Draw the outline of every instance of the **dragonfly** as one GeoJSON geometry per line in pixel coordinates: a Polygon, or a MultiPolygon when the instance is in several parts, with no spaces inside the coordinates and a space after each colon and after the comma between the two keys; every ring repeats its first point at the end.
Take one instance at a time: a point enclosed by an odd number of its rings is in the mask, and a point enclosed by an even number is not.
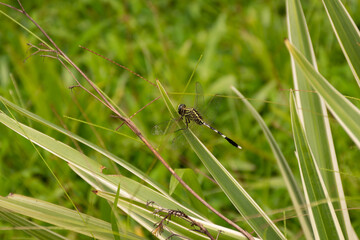
{"type": "Polygon", "coordinates": [[[237,148],[241,149],[243,148],[234,141],[204,121],[202,115],[194,108],[190,107],[186,107],[186,105],[184,104],[179,104],[178,109],[178,113],[180,117],[181,120],[185,120],[186,128],[188,128],[189,123],[193,122],[199,125],[203,125],[209,128],[218,134],[222,137],[232,145],[237,148]]]}
{"type": "MultiPolygon", "coordinates": [[[[236,143],[236,142],[225,135],[218,130],[211,126],[211,125],[204,121],[203,117],[199,112],[196,107],[188,107],[184,104],[182,103],[178,105],[178,113],[180,117],[176,119],[170,120],[173,122],[174,120],[177,121],[181,121],[181,120],[185,121],[186,127],[182,129],[179,129],[176,131],[188,129],[190,124],[194,123],[198,125],[203,125],[207,127],[215,132],[225,139],[225,140],[233,146],[239,149],[242,149],[242,147],[236,143]]],[[[203,101],[203,97],[201,84],[197,82],[196,85],[196,91],[195,106],[197,106],[199,102],[203,101]]],[[[154,134],[157,135],[164,133],[159,126],[154,126],[153,131],[154,134]]],[[[166,130],[168,130],[169,124],[170,123],[166,124],[166,130]]]]}

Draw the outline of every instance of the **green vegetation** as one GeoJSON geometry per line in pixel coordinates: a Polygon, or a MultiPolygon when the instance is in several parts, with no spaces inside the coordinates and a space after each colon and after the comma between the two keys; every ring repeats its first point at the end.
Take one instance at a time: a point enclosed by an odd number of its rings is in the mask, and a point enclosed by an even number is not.
{"type": "MultiPolygon", "coordinates": [[[[359,144],[359,81],[360,37],[337,8],[329,8],[330,18],[339,20],[338,33],[350,62],[344,56],[321,1],[306,2],[300,7],[289,0],[287,9],[285,1],[116,1],[34,1],[23,2],[24,9],[44,29],[60,48],[109,98],[122,114],[129,116],[138,113],[131,119],[143,135],[187,184],[210,205],[252,235],[267,239],[305,239],[319,236],[323,239],[350,239],[352,229],[342,213],[341,196],[336,185],[329,141],[333,141],[351,224],[356,233],[360,235],[359,195],[360,191],[359,144]],[[176,116],[175,104],[182,103],[191,106],[194,100],[195,81],[201,83],[208,102],[215,97],[217,104],[209,113],[210,123],[242,146],[242,150],[236,149],[204,126],[195,133],[183,131],[187,142],[174,148],[171,143],[173,135],[155,136],[151,134],[153,126],[176,116]],[[83,46],[112,60],[139,74],[141,78],[78,46],[83,46]],[[331,111],[325,118],[316,94],[323,96],[331,111]],[[303,8],[312,44],[308,42],[306,27],[300,17],[303,8]],[[325,135],[324,119],[330,122],[332,137],[325,135]],[[298,65],[297,73],[293,75],[289,51],[298,65]],[[313,50],[319,74],[311,67],[313,50]],[[297,117],[303,111],[306,127],[297,117]],[[305,190],[313,206],[306,205],[305,190]],[[162,97],[139,112],[142,108],[157,97],[162,97]],[[299,87],[294,87],[294,75],[299,87]],[[327,85],[327,80],[338,92],[327,85]],[[311,217],[316,222],[311,227],[311,217]]],[[[49,43],[39,30],[23,14],[0,5],[0,111],[0,239],[18,238],[31,235],[41,239],[93,239],[155,239],[151,232],[158,232],[158,238],[171,236],[165,226],[162,236],[158,223],[172,210],[180,210],[200,222],[215,239],[220,226],[224,228],[218,239],[241,239],[241,234],[185,190],[156,157],[125,124],[115,131],[122,122],[111,110],[80,88],[68,70],[55,58],[39,56],[43,54],[55,56],[52,52],[41,52],[31,56],[37,49],[28,47],[27,42],[37,46],[41,42],[35,36],[49,43]],[[163,208],[160,216],[153,214],[154,208],[163,208]],[[44,230],[40,227],[49,225],[61,228],[44,230]],[[14,207],[19,215],[6,212],[14,207]],[[21,226],[28,227],[27,232],[16,228],[21,226]],[[16,195],[5,198],[10,192],[16,195]]],[[[183,218],[173,216],[166,227],[192,239],[210,239],[203,234],[188,229],[195,229],[183,218]]],[[[356,1],[347,1],[345,6],[356,25],[360,26],[360,4],[356,1]]],[[[80,82],[95,95],[95,92],[76,70],[66,65],[80,82]]],[[[16,0],[5,2],[18,8],[16,0]]],[[[323,1],[330,6],[333,1],[323,1]]]]}

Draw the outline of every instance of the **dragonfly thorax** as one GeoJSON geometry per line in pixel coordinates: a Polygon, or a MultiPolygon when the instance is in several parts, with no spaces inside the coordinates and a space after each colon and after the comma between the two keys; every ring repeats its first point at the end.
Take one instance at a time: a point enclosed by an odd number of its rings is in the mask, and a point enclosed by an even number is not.
{"type": "Polygon", "coordinates": [[[178,107],[178,112],[182,119],[185,119],[186,124],[190,123],[191,122],[195,122],[195,123],[200,125],[204,124],[202,117],[196,109],[188,107],[187,108],[185,104],[180,104],[178,107]]]}

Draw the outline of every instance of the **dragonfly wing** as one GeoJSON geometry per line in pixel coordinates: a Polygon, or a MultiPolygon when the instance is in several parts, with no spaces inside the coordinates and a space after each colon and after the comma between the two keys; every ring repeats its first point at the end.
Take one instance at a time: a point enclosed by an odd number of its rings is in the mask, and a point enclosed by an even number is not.
{"type": "Polygon", "coordinates": [[[163,135],[164,133],[164,129],[160,128],[162,127],[158,125],[154,125],[156,126],[153,126],[152,131],[151,130],[152,135],[163,135]]]}
{"type": "Polygon", "coordinates": [[[174,131],[173,127],[174,128],[176,124],[174,124],[175,122],[175,120],[171,119],[173,120],[166,121],[158,124],[154,126],[153,125],[152,132],[151,130],[152,135],[165,135],[165,134],[173,132],[174,131]]]}
{"type": "Polygon", "coordinates": [[[204,97],[202,85],[198,82],[196,82],[196,84],[195,88],[196,92],[195,92],[196,94],[195,99],[194,108],[198,109],[204,107],[204,97]]]}

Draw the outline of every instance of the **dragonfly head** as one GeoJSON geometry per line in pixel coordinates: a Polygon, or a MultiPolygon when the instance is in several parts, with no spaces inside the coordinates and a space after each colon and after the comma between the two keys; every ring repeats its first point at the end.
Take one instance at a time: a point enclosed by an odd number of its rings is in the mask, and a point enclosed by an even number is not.
{"type": "Polygon", "coordinates": [[[181,116],[184,115],[184,111],[186,107],[186,105],[184,104],[179,104],[178,108],[178,112],[181,116]]]}

